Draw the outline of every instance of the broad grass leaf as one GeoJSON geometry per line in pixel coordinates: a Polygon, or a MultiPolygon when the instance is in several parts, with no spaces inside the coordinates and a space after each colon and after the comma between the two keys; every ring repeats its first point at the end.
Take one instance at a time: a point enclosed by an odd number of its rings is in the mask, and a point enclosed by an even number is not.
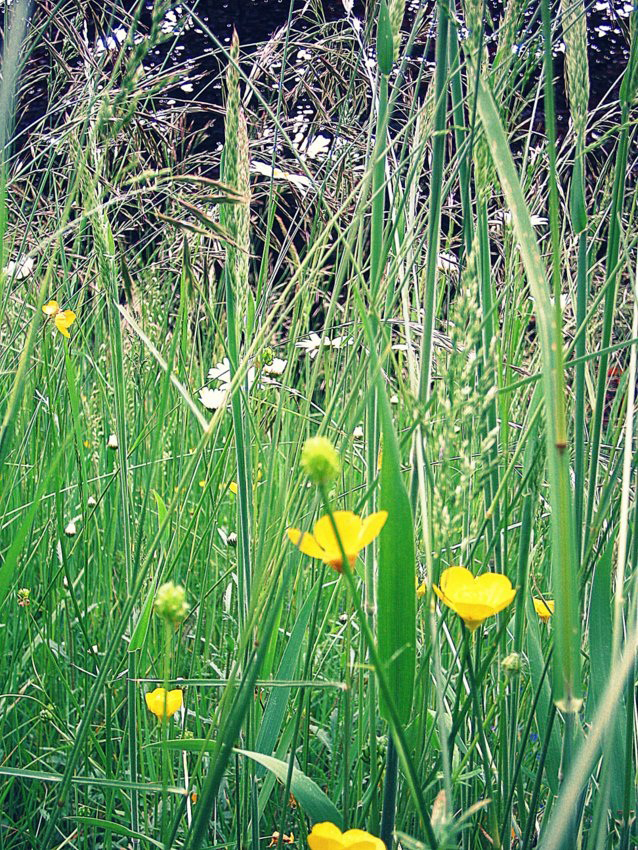
{"type": "MultiPolygon", "coordinates": [[[[291,688],[276,687],[272,689],[266,707],[255,743],[255,749],[259,752],[270,755],[275,748],[285,716],[291,688]]],[[[308,596],[299,614],[291,632],[290,638],[282,656],[275,680],[284,681],[293,679],[297,668],[299,657],[317,593],[318,584],[308,596]]],[[[266,767],[260,766],[257,770],[257,776],[263,775],[266,767]]]]}
{"type": "MultiPolygon", "coordinates": [[[[342,828],[343,824],[341,815],[333,803],[315,782],[308,777],[300,770],[293,767],[291,783],[291,791],[297,801],[313,822],[329,821],[342,828]]],[[[236,752],[253,760],[270,771],[282,784],[286,783],[289,767],[288,762],[269,756],[251,751],[236,749],[236,752]]]]}
{"type": "MultiPolygon", "coordinates": [[[[538,689],[545,665],[545,659],[541,645],[540,631],[538,618],[531,597],[528,593],[527,606],[527,617],[528,621],[527,636],[527,648],[532,686],[534,693],[538,689]]],[[[561,755],[561,739],[556,719],[552,729],[545,764],[545,774],[552,793],[556,796],[559,786],[559,774],[561,755]]],[[[547,676],[542,684],[535,711],[536,721],[540,742],[544,740],[546,732],[551,698],[551,689],[547,676]]]]}
{"type": "MultiPolygon", "coordinates": [[[[612,561],[616,537],[614,533],[597,561],[592,584],[589,623],[590,682],[588,690],[585,712],[586,721],[592,722],[608,684],[612,670],[612,653],[613,631],[612,609],[613,605],[612,592],[612,561]]],[[[626,705],[623,698],[616,709],[613,734],[613,751],[620,757],[625,751],[626,705]]],[[[622,770],[612,770],[610,776],[611,809],[615,811],[623,810],[624,775],[622,770]]]]}
{"type": "Polygon", "coordinates": [[[152,582],[149,589],[142,611],[134,629],[129,646],[129,652],[133,652],[141,648],[145,642],[151,617],[156,589],[154,581],[152,582]]]}
{"type": "MultiPolygon", "coordinates": [[[[388,512],[388,518],[380,536],[380,550],[377,592],[379,654],[385,666],[390,690],[394,694],[398,716],[403,724],[408,722],[412,706],[415,670],[416,624],[416,581],[414,523],[409,498],[402,478],[399,446],[392,421],[389,403],[384,389],[379,383],[379,407],[383,437],[383,453],[381,473],[380,508],[388,512]]],[[[389,721],[387,709],[381,700],[381,713],[389,721]]]]}

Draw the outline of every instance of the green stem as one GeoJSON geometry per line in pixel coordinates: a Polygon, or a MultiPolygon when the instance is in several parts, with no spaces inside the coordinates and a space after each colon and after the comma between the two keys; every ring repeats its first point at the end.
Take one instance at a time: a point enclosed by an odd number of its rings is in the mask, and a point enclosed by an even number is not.
{"type": "Polygon", "coordinates": [[[380,837],[387,849],[391,850],[392,846],[396,812],[396,806],[398,775],[398,756],[392,734],[389,732],[386,759],[386,769],[385,773],[383,805],[380,837]]]}
{"type": "Polygon", "coordinates": [[[342,570],[359,623],[372,663],[377,675],[381,695],[385,703],[399,756],[424,829],[432,850],[436,850],[438,843],[432,827],[419,779],[410,755],[404,731],[396,710],[393,698],[373,635],[362,607],[352,571],[335,521],[325,486],[320,485],[319,489],[326,512],[330,518],[332,529],[338,544],[342,560],[342,570]]]}
{"type": "MultiPolygon", "coordinates": [[[[167,702],[170,672],[170,664],[172,633],[172,626],[168,620],[164,620],[163,626],[164,638],[163,667],[164,707],[161,723],[161,735],[164,745],[168,739],[168,729],[167,702]]],[[[167,842],[168,838],[167,832],[168,820],[167,816],[168,800],[167,790],[169,782],[168,750],[166,746],[162,746],[162,801],[161,834],[164,838],[165,848],[169,846],[167,842]]],[[[129,657],[135,654],[130,652],[129,657]]]]}

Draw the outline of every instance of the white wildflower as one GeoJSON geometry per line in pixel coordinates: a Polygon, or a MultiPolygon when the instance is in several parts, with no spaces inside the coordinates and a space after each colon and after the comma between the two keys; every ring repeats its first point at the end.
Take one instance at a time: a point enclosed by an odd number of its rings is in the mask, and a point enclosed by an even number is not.
{"type": "Polygon", "coordinates": [[[281,376],[286,368],[288,360],[275,357],[270,364],[264,364],[263,369],[264,374],[272,376],[281,376]]]}
{"type": "Polygon", "coordinates": [[[317,356],[318,352],[321,347],[332,348],[338,350],[345,346],[353,345],[354,341],[351,337],[336,336],[332,339],[327,336],[320,337],[317,333],[312,332],[307,339],[303,339],[296,343],[296,347],[303,349],[313,359],[317,356]]]}
{"type": "MultiPolygon", "coordinates": [[[[230,363],[227,357],[209,370],[208,377],[209,381],[219,381],[219,389],[227,391],[230,389],[231,385],[230,363]]],[[[256,372],[254,367],[250,367],[247,372],[245,378],[249,389],[253,386],[256,376],[256,372]]]]}
{"type": "Polygon", "coordinates": [[[226,405],[228,396],[228,391],[225,389],[212,389],[205,387],[200,390],[199,400],[208,410],[216,410],[226,405]]]}
{"type": "Polygon", "coordinates": [[[312,180],[306,176],[282,170],[276,167],[273,169],[270,165],[255,160],[251,165],[251,171],[260,175],[277,180],[287,181],[302,192],[307,191],[312,185],[312,180]]]}
{"type": "Polygon", "coordinates": [[[9,261],[4,269],[4,273],[9,277],[13,277],[17,280],[21,280],[27,278],[32,274],[35,264],[34,258],[30,257],[23,258],[22,256],[18,256],[16,260],[9,261]]]}
{"type": "Polygon", "coordinates": [[[459,263],[457,258],[452,253],[442,251],[438,254],[437,261],[437,267],[440,272],[458,272],[459,268],[459,263]]]}

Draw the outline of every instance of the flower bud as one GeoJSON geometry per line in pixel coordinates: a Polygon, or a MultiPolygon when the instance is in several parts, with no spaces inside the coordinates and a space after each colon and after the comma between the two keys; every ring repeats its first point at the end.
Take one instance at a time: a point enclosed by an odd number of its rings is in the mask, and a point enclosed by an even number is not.
{"type": "Polygon", "coordinates": [[[74,537],[77,533],[77,528],[74,520],[71,520],[66,526],[64,530],[65,535],[69,537],[74,537]]]}
{"type": "Polygon", "coordinates": [[[118,440],[116,434],[112,433],[109,437],[107,443],[107,448],[113,450],[118,450],[118,440]]]}
{"type": "Polygon", "coordinates": [[[511,678],[520,674],[522,665],[520,653],[512,652],[502,661],[503,668],[507,677],[511,678]]]}
{"type": "Polygon", "coordinates": [[[332,443],[327,437],[317,436],[307,439],[303,447],[301,457],[301,464],[302,468],[311,481],[317,485],[326,486],[338,477],[340,470],[340,460],[332,443]]]}
{"type": "Polygon", "coordinates": [[[29,606],[30,602],[30,588],[20,588],[17,592],[17,602],[18,606],[23,607],[29,606]]]}
{"type": "Polygon", "coordinates": [[[274,350],[270,347],[265,347],[262,352],[261,356],[261,360],[262,364],[267,365],[272,365],[274,357],[274,350]]]}
{"type": "Polygon", "coordinates": [[[171,582],[168,582],[160,586],[157,592],[154,604],[155,610],[157,614],[168,622],[176,625],[183,621],[188,614],[190,606],[186,601],[186,596],[184,588],[171,582]]]}

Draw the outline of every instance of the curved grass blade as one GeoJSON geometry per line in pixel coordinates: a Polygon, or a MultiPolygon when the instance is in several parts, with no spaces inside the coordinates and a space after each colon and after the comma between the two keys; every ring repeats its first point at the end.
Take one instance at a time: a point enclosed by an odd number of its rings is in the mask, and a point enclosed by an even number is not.
{"type": "MultiPolygon", "coordinates": [[[[292,773],[291,790],[296,799],[314,822],[330,821],[341,828],[343,825],[341,815],[333,803],[314,781],[297,768],[293,767],[292,773]]],[[[282,784],[286,783],[289,767],[288,762],[260,753],[239,749],[235,749],[236,752],[253,760],[270,771],[282,784]]]]}

